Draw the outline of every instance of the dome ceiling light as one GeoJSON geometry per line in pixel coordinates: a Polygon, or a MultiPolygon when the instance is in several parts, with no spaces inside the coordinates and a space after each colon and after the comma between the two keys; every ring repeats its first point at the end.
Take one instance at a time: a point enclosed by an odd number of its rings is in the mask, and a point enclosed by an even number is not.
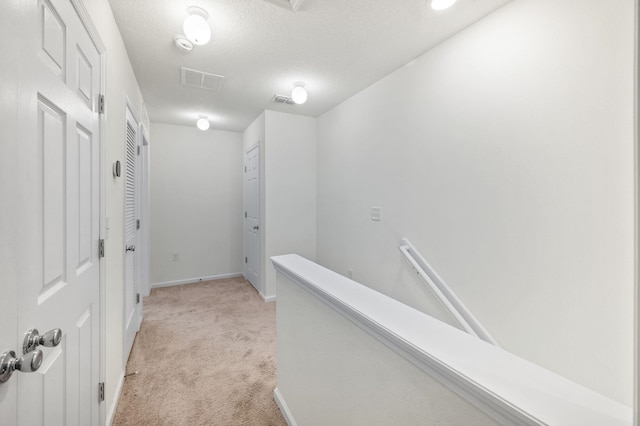
{"type": "Polygon", "coordinates": [[[207,131],[210,127],[210,123],[208,120],[206,115],[200,115],[199,118],[196,123],[197,128],[203,131],[207,131]]]}
{"type": "Polygon", "coordinates": [[[301,82],[296,82],[295,84],[294,82],[294,87],[291,93],[291,97],[293,101],[297,104],[304,104],[307,100],[308,96],[307,92],[305,88],[305,84],[301,82]]]}
{"type": "Polygon", "coordinates": [[[211,29],[207,21],[210,15],[202,8],[196,6],[192,6],[187,8],[188,15],[183,24],[183,30],[186,38],[194,44],[199,45],[205,45],[211,40],[211,29]]]}
{"type": "Polygon", "coordinates": [[[432,0],[431,3],[431,7],[432,9],[437,11],[444,10],[452,6],[456,1],[457,0],[432,0]]]}

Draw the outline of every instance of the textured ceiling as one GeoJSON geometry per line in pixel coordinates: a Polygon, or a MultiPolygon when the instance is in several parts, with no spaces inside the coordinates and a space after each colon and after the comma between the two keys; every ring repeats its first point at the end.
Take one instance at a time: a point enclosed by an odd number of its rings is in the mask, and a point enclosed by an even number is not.
{"type": "Polygon", "coordinates": [[[242,131],[265,109],[312,116],[318,116],[426,51],[442,41],[505,4],[511,0],[460,0],[450,9],[439,12],[431,10],[428,0],[304,0],[297,11],[281,7],[282,0],[109,0],[142,91],[151,121],[193,126],[199,114],[208,114],[213,128],[236,131],[242,131]],[[200,6],[209,12],[213,35],[210,43],[204,46],[195,46],[191,52],[180,51],[173,43],[174,36],[181,34],[187,6],[200,6]],[[220,92],[181,85],[181,66],[226,77],[220,92]],[[304,106],[271,103],[274,94],[289,95],[295,81],[304,81],[310,98],[304,106]]]}

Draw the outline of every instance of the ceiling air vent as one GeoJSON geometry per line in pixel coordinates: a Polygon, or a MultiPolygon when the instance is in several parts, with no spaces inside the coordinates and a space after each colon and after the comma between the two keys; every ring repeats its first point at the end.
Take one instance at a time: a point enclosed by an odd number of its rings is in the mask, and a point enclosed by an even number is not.
{"type": "Polygon", "coordinates": [[[225,76],[217,75],[183,67],[181,67],[181,80],[182,84],[209,90],[220,91],[224,84],[225,76]]]}
{"type": "Polygon", "coordinates": [[[272,98],[272,102],[276,103],[287,104],[295,104],[292,98],[282,95],[277,95],[277,94],[272,98]]]}
{"type": "Polygon", "coordinates": [[[296,11],[299,9],[304,2],[304,0],[264,0],[270,3],[274,4],[289,10],[296,11]]]}

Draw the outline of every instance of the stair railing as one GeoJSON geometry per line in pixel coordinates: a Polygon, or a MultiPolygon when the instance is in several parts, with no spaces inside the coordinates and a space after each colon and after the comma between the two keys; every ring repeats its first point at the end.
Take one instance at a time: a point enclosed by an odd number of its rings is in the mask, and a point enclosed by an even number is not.
{"type": "Polygon", "coordinates": [[[415,248],[407,238],[402,238],[400,244],[399,248],[410,264],[420,277],[434,294],[438,300],[451,315],[464,331],[496,346],[499,346],[489,333],[459,299],[451,289],[415,248]]]}

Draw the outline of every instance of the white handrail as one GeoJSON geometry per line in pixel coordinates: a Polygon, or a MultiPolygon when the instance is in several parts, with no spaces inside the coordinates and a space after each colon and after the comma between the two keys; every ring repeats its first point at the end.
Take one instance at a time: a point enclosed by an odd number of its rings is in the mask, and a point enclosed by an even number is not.
{"type": "Polygon", "coordinates": [[[400,250],[420,277],[424,280],[440,302],[448,311],[462,328],[468,333],[496,346],[499,346],[489,333],[479,322],[447,285],[444,281],[415,248],[407,238],[402,238],[400,244],[400,250]]]}

